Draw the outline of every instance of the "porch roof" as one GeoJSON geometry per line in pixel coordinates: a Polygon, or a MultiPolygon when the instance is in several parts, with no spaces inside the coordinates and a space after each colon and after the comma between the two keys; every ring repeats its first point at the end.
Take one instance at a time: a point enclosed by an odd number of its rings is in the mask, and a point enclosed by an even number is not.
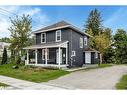
{"type": "Polygon", "coordinates": [[[49,43],[45,43],[38,45],[33,45],[23,48],[24,49],[35,49],[48,48],[61,47],[66,48],[67,46],[68,41],[64,41],[60,42],[55,42],[49,43]]]}
{"type": "Polygon", "coordinates": [[[87,52],[100,52],[96,50],[91,48],[86,48],[82,51],[87,52]]]}

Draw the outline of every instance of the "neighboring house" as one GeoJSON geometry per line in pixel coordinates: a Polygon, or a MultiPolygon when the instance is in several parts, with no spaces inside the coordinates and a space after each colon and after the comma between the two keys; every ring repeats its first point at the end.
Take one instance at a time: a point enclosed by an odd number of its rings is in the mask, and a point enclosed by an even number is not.
{"type": "Polygon", "coordinates": [[[34,33],[36,36],[36,44],[31,46],[30,46],[23,48],[27,50],[27,58],[26,65],[44,66],[55,66],[62,67],[71,66],[80,67],[84,65],[85,64],[93,64],[98,63],[95,61],[99,58],[98,56],[98,52],[94,50],[89,48],[89,39],[91,36],[79,30],[79,29],[72,25],[64,21],[62,21],[55,24],[48,26],[36,31],[34,31],[34,33]]]}
{"type": "Polygon", "coordinates": [[[11,55],[11,51],[7,48],[9,48],[10,44],[11,43],[0,42],[0,57],[2,57],[4,48],[6,48],[7,50],[7,54],[9,58],[11,55]]]}

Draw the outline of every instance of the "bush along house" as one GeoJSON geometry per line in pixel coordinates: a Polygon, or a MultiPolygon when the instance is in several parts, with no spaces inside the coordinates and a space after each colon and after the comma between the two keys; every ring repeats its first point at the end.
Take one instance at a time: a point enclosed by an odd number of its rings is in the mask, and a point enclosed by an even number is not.
{"type": "Polygon", "coordinates": [[[26,65],[43,66],[53,66],[61,68],[64,67],[81,67],[86,64],[95,64],[99,62],[99,52],[90,48],[89,47],[89,39],[91,36],[86,33],[84,33],[74,26],[64,21],[61,21],[57,23],[43,28],[33,32],[34,33],[36,38],[36,42],[35,45],[30,46],[23,48],[28,51],[27,52],[26,65]]]}

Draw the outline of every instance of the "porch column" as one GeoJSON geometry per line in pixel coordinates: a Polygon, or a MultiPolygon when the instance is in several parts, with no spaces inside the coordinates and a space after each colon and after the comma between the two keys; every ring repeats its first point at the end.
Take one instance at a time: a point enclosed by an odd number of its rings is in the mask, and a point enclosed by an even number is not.
{"type": "Polygon", "coordinates": [[[68,48],[66,46],[66,64],[68,64],[68,48]]]}
{"type": "Polygon", "coordinates": [[[60,69],[60,64],[61,58],[60,57],[61,53],[60,55],[61,51],[60,53],[60,46],[58,52],[59,52],[58,56],[59,54],[59,62],[58,63],[60,69]]]}
{"type": "Polygon", "coordinates": [[[37,64],[37,48],[35,51],[35,64],[37,64]]]}
{"type": "Polygon", "coordinates": [[[29,64],[29,50],[27,50],[27,60],[26,64],[29,64]]]}
{"type": "Polygon", "coordinates": [[[45,50],[45,63],[47,66],[47,47],[45,50]]]}

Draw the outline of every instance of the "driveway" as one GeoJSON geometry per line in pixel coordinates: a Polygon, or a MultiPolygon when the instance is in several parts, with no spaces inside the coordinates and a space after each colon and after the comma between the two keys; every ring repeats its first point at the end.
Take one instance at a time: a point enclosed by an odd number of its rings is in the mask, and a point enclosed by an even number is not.
{"type": "MultiPolygon", "coordinates": [[[[52,80],[45,84],[50,85],[64,88],[73,89],[115,89],[115,85],[119,80],[122,76],[123,74],[127,73],[127,66],[121,65],[115,65],[117,66],[107,67],[108,68],[95,69],[87,70],[89,71],[83,70],[75,72],[72,73],[59,78],[54,80],[52,80]]],[[[43,82],[42,84],[44,84],[43,82]]]]}

